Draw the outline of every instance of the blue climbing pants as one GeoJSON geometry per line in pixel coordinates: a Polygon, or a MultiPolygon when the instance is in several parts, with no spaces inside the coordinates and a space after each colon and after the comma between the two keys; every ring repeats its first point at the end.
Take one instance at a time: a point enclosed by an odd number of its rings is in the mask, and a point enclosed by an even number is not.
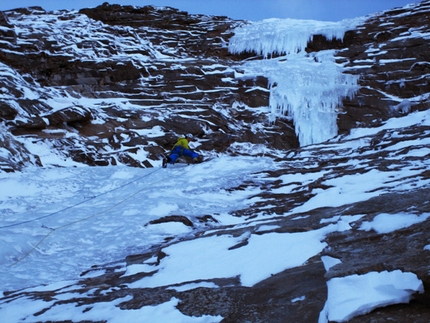
{"type": "Polygon", "coordinates": [[[192,159],[199,157],[199,154],[196,153],[191,150],[187,149],[184,148],[180,146],[176,146],[172,151],[169,157],[170,157],[171,160],[170,163],[175,163],[177,159],[181,156],[184,156],[189,157],[192,159]]]}

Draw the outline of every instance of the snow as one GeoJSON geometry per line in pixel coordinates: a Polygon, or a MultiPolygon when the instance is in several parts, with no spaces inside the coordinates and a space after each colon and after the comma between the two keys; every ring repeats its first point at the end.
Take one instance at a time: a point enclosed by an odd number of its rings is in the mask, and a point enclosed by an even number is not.
{"type": "MultiPolygon", "coordinates": [[[[253,202],[253,196],[261,190],[257,185],[243,190],[229,190],[248,180],[259,182],[282,181],[284,187],[273,191],[287,193],[302,186],[293,183],[311,183],[322,178],[328,170],[306,174],[292,172],[277,178],[262,175],[262,171],[279,169],[285,165],[265,157],[232,157],[221,155],[212,161],[192,166],[177,165],[169,168],[139,169],[124,167],[98,167],[28,168],[20,173],[0,173],[0,184],[9,189],[0,191],[1,216],[0,283],[4,291],[18,289],[63,291],[57,297],[68,298],[68,290],[75,277],[95,264],[115,263],[124,277],[147,272],[155,273],[128,284],[129,288],[155,287],[164,286],[174,290],[183,291],[201,287],[218,288],[211,279],[238,277],[242,286],[252,286],[281,271],[303,265],[308,259],[318,255],[327,245],[324,239],[328,233],[357,229],[388,233],[422,222],[428,218],[430,214],[380,214],[355,226],[365,215],[339,216],[321,220],[321,229],[303,232],[283,233],[269,232],[278,226],[264,223],[270,216],[257,214],[252,221],[232,216],[231,212],[245,207],[253,202]],[[151,258],[140,264],[127,265],[121,260],[129,254],[145,252],[152,245],[162,243],[166,237],[173,237],[172,243],[162,249],[166,256],[157,263],[157,259],[151,258]],[[192,219],[203,214],[211,214],[219,222],[192,227],[177,222],[149,225],[150,220],[183,213],[192,219]],[[216,229],[228,225],[242,227],[245,231],[240,237],[216,229]],[[199,230],[206,230],[204,235],[191,239],[199,230]]],[[[321,313],[320,322],[345,319],[368,312],[377,307],[408,301],[413,291],[422,292],[421,282],[411,273],[396,271],[334,278],[327,282],[329,292],[325,308],[321,313]]],[[[6,323],[11,323],[23,320],[30,322],[76,317],[80,320],[104,320],[115,323],[119,316],[122,320],[133,321],[137,316],[160,321],[207,322],[220,322],[222,317],[187,317],[176,309],[177,299],[173,298],[169,301],[154,307],[147,306],[137,310],[124,310],[115,306],[122,300],[100,303],[88,310],[65,303],[49,309],[36,319],[29,314],[49,305],[50,301],[32,300],[17,298],[6,304],[0,301],[0,315],[7,318],[6,323]]],[[[416,173],[414,167],[381,171],[374,169],[367,172],[340,176],[322,182],[329,187],[323,190],[314,188],[314,198],[284,215],[289,216],[301,212],[325,206],[337,206],[367,199],[386,190],[407,190],[409,184],[402,183],[404,178],[416,173]],[[334,198],[341,193],[342,199],[334,198]]],[[[356,130],[345,141],[328,143],[326,149],[357,151],[360,146],[369,144],[362,136],[369,136],[385,129],[428,123],[430,113],[423,111],[389,121],[382,127],[356,130]]],[[[321,258],[326,270],[340,263],[340,259],[325,256],[321,258]]],[[[361,152],[350,153],[350,158],[344,167],[359,167],[356,158],[364,156],[361,152]]],[[[311,150],[304,149],[295,156],[306,159],[311,150]]],[[[429,179],[414,183],[415,187],[429,185],[429,179]]],[[[411,148],[420,146],[420,141],[410,141],[406,143],[411,148]]],[[[95,270],[84,277],[95,277],[104,271],[95,270]]],[[[404,154],[414,156],[414,148],[404,154]]],[[[295,303],[305,298],[292,299],[295,303]]],[[[380,148],[390,151],[393,147],[380,148]]]]}
{"type": "Polygon", "coordinates": [[[330,268],[342,262],[338,259],[328,256],[322,256],[321,259],[323,263],[324,267],[326,271],[329,271],[330,268]]]}
{"type": "Polygon", "coordinates": [[[352,129],[349,138],[355,139],[356,138],[367,136],[370,134],[373,134],[379,131],[390,129],[395,129],[401,127],[409,127],[418,124],[425,126],[430,126],[430,115],[428,111],[417,111],[412,113],[405,117],[393,118],[389,119],[382,126],[373,128],[360,128],[352,129]]]}
{"type": "MultiPolygon", "coordinates": [[[[154,306],[145,306],[139,309],[126,311],[118,307],[119,304],[132,298],[128,296],[111,302],[101,302],[85,308],[85,310],[79,309],[72,303],[57,304],[52,309],[37,316],[31,315],[44,307],[41,306],[46,306],[46,302],[40,301],[35,301],[31,302],[31,306],[28,306],[28,299],[23,299],[7,307],[7,311],[3,313],[9,322],[16,322],[24,320],[31,323],[61,320],[65,317],[73,317],[74,321],[93,321],[97,322],[102,321],[109,323],[138,322],[142,322],[142,318],[145,318],[145,323],[159,323],[161,318],[167,322],[202,323],[214,323],[222,321],[222,317],[218,316],[210,316],[194,317],[186,316],[179,311],[176,307],[179,301],[175,297],[167,302],[154,306]]],[[[49,303],[54,303],[54,300],[49,303]]]]}
{"type": "Polygon", "coordinates": [[[135,283],[129,284],[129,288],[142,288],[176,284],[188,281],[240,276],[242,286],[252,286],[265,279],[288,268],[299,266],[311,257],[319,253],[327,245],[321,241],[323,234],[327,232],[327,228],[320,230],[302,233],[270,233],[262,235],[253,235],[245,238],[248,242],[244,247],[232,248],[242,241],[244,237],[220,236],[214,236],[202,238],[176,244],[163,249],[168,257],[162,259],[160,265],[148,269],[149,272],[158,269],[157,273],[149,277],[144,278],[135,283]],[[263,262],[266,266],[260,266],[263,262]],[[255,257],[256,253],[260,256],[255,257]]]}
{"type": "Polygon", "coordinates": [[[160,242],[167,236],[178,236],[189,233],[190,228],[180,223],[170,223],[144,226],[151,220],[180,212],[192,217],[213,212],[223,214],[248,203],[247,198],[258,192],[258,188],[232,193],[226,190],[240,183],[253,171],[269,166],[273,163],[267,158],[241,158],[241,168],[235,167],[231,157],[222,157],[210,164],[201,164],[191,168],[151,169],[138,169],[122,167],[93,168],[89,167],[72,168],[28,169],[20,173],[0,174],[0,183],[9,186],[9,190],[1,192],[0,199],[2,210],[0,230],[2,229],[0,255],[0,285],[5,289],[16,289],[31,284],[41,284],[75,276],[95,263],[106,263],[146,249],[149,244],[160,242]],[[32,184],[28,184],[28,178],[32,178],[32,184]],[[207,172],[213,167],[216,171],[207,172]]]}
{"type": "MultiPolygon", "coordinates": [[[[417,177],[430,166],[426,158],[422,158],[401,169],[396,167],[382,171],[361,165],[366,156],[357,148],[369,146],[369,137],[383,130],[419,125],[430,126],[430,112],[423,111],[387,121],[382,127],[354,130],[341,142],[333,141],[321,146],[321,150],[350,151],[348,161],[342,161],[342,167],[365,169],[349,175],[326,177],[328,168],[303,174],[295,172],[274,179],[261,173],[286,168],[285,164],[264,156],[266,146],[237,143],[230,147],[230,151],[240,153],[235,157],[224,155],[199,165],[146,169],[123,167],[86,167],[52,152],[52,147],[22,137],[23,146],[41,157],[44,168],[28,168],[16,173],[0,173],[0,200],[0,293],[22,289],[26,291],[57,291],[56,299],[46,300],[21,297],[0,300],[0,314],[3,323],[53,321],[58,320],[122,322],[190,322],[221,322],[222,316],[189,317],[177,310],[179,299],[173,298],[158,305],[129,310],[117,306],[129,300],[131,296],[84,306],[73,300],[71,287],[79,284],[77,277],[94,265],[115,264],[123,277],[150,272],[155,273],[128,284],[129,288],[161,287],[182,291],[198,288],[219,288],[211,279],[239,277],[242,286],[252,286],[283,270],[301,266],[312,257],[317,257],[326,246],[325,238],[329,233],[353,230],[373,230],[381,234],[403,229],[426,220],[430,214],[380,214],[355,226],[365,215],[334,217],[320,221],[321,228],[304,232],[271,232],[279,226],[264,222],[280,215],[256,213],[253,219],[232,216],[233,212],[247,207],[258,199],[253,197],[263,190],[258,184],[239,191],[234,189],[247,182],[262,183],[281,181],[280,188],[273,189],[272,194],[296,192],[308,184],[320,181],[312,190],[312,199],[283,214],[298,219],[311,217],[307,212],[317,208],[334,207],[360,202],[387,192],[401,192],[428,186],[430,179],[426,178],[412,182],[407,179],[417,177]],[[131,254],[148,252],[152,246],[164,243],[168,239],[170,243],[161,249],[167,255],[159,261],[153,257],[139,264],[126,265],[124,258],[131,254]],[[148,224],[153,220],[178,213],[193,220],[194,228],[179,222],[148,224]],[[217,222],[201,223],[195,218],[210,214],[217,222]],[[240,237],[229,233],[228,226],[244,229],[240,237]],[[68,299],[51,307],[56,300],[68,299]],[[32,314],[43,310],[37,317],[32,314]]],[[[262,73],[268,77],[270,85],[270,107],[272,119],[286,114],[293,119],[302,146],[308,146],[294,155],[304,164],[313,147],[309,146],[337,136],[336,119],[341,99],[355,93],[357,78],[343,73],[343,68],[334,62],[332,50],[317,54],[306,54],[302,51],[313,34],[322,34],[329,38],[342,38],[345,31],[355,26],[360,20],[336,23],[288,20],[269,20],[250,24],[237,29],[229,46],[232,52],[255,51],[265,56],[266,60],[253,60],[246,63],[244,77],[262,73]]],[[[413,292],[423,292],[422,282],[414,274],[397,270],[333,278],[327,282],[328,294],[319,322],[344,321],[382,306],[410,301],[413,292]]],[[[104,52],[104,47],[88,49],[77,54],[76,38],[80,39],[98,33],[90,29],[80,34],[74,31],[97,26],[76,13],[78,19],[72,23],[57,21],[59,33],[51,36],[57,37],[66,52],[90,59],[97,56],[102,60],[111,59],[112,55],[104,52]]],[[[405,157],[425,156],[421,146],[429,140],[405,140],[396,145],[379,148],[388,153],[400,148],[412,148],[403,152],[405,157]]],[[[0,69],[18,85],[23,98],[41,97],[23,79],[1,63],[0,69]]],[[[87,100],[85,106],[108,104],[110,100],[80,99],[59,96],[46,102],[59,108],[68,106],[71,102],[87,100]]],[[[119,48],[132,50],[140,45],[155,57],[165,57],[141,36],[137,43],[127,42],[117,44],[119,48]]],[[[341,259],[324,256],[320,258],[327,270],[340,263],[341,259]]],[[[160,126],[138,133],[149,138],[164,134],[160,126]]],[[[136,55],[129,59],[144,67],[149,58],[136,55]]],[[[93,270],[83,277],[97,277],[104,270],[93,270]]],[[[131,104],[123,99],[113,99],[119,106],[131,104]]],[[[3,91],[1,99],[12,100],[12,95],[3,91]]],[[[302,167],[311,169],[319,167],[317,162],[302,167]]],[[[306,295],[290,300],[296,302],[306,300],[306,295]]],[[[399,102],[398,109],[407,109],[408,104],[399,102]]],[[[104,34],[110,41],[115,42],[115,36],[104,34]]],[[[81,298],[89,297],[92,291],[87,291],[81,298]]],[[[124,58],[120,50],[114,56],[124,58]]],[[[17,28],[16,33],[26,32],[17,28]]]]}
{"type": "Polygon", "coordinates": [[[403,213],[399,214],[387,214],[383,213],[376,216],[371,222],[367,221],[363,222],[360,229],[366,231],[373,230],[380,234],[387,233],[397,230],[403,229],[415,224],[423,222],[430,217],[430,213],[426,213],[418,215],[414,214],[407,214],[403,213]]]}
{"type": "MultiPolygon", "coordinates": [[[[399,173],[395,170],[385,172],[381,172],[373,169],[362,174],[346,175],[341,178],[335,178],[324,181],[322,183],[332,187],[320,191],[314,190],[319,193],[304,204],[294,209],[293,212],[305,212],[320,207],[335,207],[350,203],[355,203],[367,200],[373,197],[380,195],[381,191],[400,185],[404,185],[406,190],[408,183],[405,179],[410,175],[419,174],[423,171],[413,167],[409,170],[405,169],[403,173],[399,173]],[[375,183],[377,183],[381,186],[376,187],[375,183]]],[[[410,184],[414,186],[415,182],[410,184]]]]}
{"type": "MultiPolygon", "coordinates": [[[[259,179],[251,173],[278,167],[269,159],[258,157],[221,157],[217,160],[195,166],[164,169],[136,169],[121,167],[92,168],[84,167],[28,169],[20,173],[1,174],[0,182],[10,189],[1,191],[0,199],[2,208],[1,225],[1,286],[6,290],[23,288],[73,278],[94,264],[116,261],[134,252],[142,252],[151,244],[160,243],[166,236],[188,236],[193,230],[180,223],[144,225],[153,219],[181,211],[191,216],[201,214],[217,214],[221,225],[240,221],[229,216],[229,212],[245,205],[256,191],[227,191],[247,178],[259,179]],[[42,242],[27,258],[22,259],[42,238],[42,242]],[[32,178],[32,183],[28,185],[28,178],[32,178]]],[[[326,234],[339,230],[351,230],[349,223],[359,220],[361,216],[328,219],[322,229],[301,233],[268,233],[257,235],[249,232],[239,237],[227,235],[212,235],[171,245],[163,249],[167,256],[157,265],[152,261],[126,267],[125,275],[158,270],[155,275],[138,280],[128,287],[147,287],[175,285],[174,289],[185,290],[201,287],[217,288],[209,279],[239,276],[242,286],[251,286],[285,269],[302,265],[309,258],[319,254],[326,245],[323,241],[326,234]],[[202,280],[194,285],[186,282],[202,280]]],[[[410,273],[386,272],[332,279],[328,283],[329,292],[323,318],[341,321],[384,305],[408,301],[412,291],[421,291],[420,282],[410,273]]],[[[7,305],[0,303],[0,316],[8,318],[4,323],[22,321],[33,322],[74,317],[80,320],[104,320],[115,323],[118,319],[132,321],[137,317],[145,317],[153,321],[220,322],[222,317],[186,317],[175,308],[177,299],[156,306],[126,311],[116,306],[121,300],[97,304],[86,312],[72,304],[57,305],[36,318],[29,316],[51,303],[18,298],[7,305]]],[[[381,214],[361,225],[362,230],[375,230],[380,233],[394,231],[425,220],[429,215],[396,214],[392,215],[381,214]]],[[[372,184],[360,190],[344,189],[345,203],[359,199],[363,192],[379,186],[384,176],[374,171],[372,184]]],[[[348,175],[329,183],[337,187],[347,188],[352,179],[348,175]]],[[[324,197],[313,201],[313,207],[331,204],[324,202],[326,195],[322,190],[316,195],[324,197]]],[[[57,286],[35,287],[27,290],[64,289],[71,281],[57,286]]],[[[327,271],[340,260],[323,257],[323,262],[327,271]]],[[[286,182],[302,179],[302,174],[281,177],[286,182]]],[[[260,232],[269,229],[274,226],[260,226],[260,232]]]]}
{"type": "Polygon", "coordinates": [[[327,282],[328,292],[328,299],[324,308],[320,315],[319,323],[326,323],[329,321],[342,322],[346,322],[355,316],[367,313],[378,307],[401,303],[408,303],[413,292],[424,292],[423,284],[414,273],[405,273],[399,270],[394,271],[372,272],[362,275],[353,275],[345,277],[333,278],[327,282]]]}

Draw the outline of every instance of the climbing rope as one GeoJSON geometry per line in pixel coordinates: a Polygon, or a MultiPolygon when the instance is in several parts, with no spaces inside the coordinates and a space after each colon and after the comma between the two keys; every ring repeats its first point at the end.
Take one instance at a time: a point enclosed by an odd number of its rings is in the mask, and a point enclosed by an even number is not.
{"type": "Polygon", "coordinates": [[[98,195],[95,195],[82,201],[52,213],[32,219],[7,225],[1,226],[0,225],[0,229],[13,227],[16,226],[29,223],[49,217],[63,212],[85,203],[89,201],[110,193],[114,191],[125,187],[144,178],[145,178],[160,170],[161,169],[157,169],[152,172],[148,174],[146,174],[131,181],[113,189],[105,192],[98,195]]]}
{"type": "MultiPolygon", "coordinates": [[[[97,216],[115,208],[138,194],[147,188],[155,184],[164,180],[162,177],[161,179],[150,183],[117,203],[101,211],[86,217],[77,220],[66,224],[56,228],[52,228],[44,227],[51,230],[48,234],[47,234],[28,252],[22,257],[15,262],[9,266],[12,267],[23,261],[26,258],[35,250],[36,250],[41,243],[46,240],[49,236],[55,232],[77,223],[85,221],[89,219],[97,216]]],[[[95,198],[114,191],[118,189],[126,186],[141,179],[149,176],[162,169],[163,168],[158,168],[158,169],[150,173],[136,179],[121,186],[99,195],[93,198],[95,198]]],[[[81,204],[84,202],[81,202],[74,205],[53,213],[47,216],[53,215],[81,204]]],[[[33,220],[20,223],[27,223],[38,219],[33,219],[33,220]]],[[[177,174],[180,174],[180,171],[178,170],[177,174]]],[[[172,173],[175,174],[175,172],[172,173]]]]}

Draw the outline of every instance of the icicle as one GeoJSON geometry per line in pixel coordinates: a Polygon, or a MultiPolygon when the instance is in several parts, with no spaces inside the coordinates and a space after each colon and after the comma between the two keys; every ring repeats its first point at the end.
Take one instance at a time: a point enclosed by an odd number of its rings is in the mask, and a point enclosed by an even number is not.
{"type": "Polygon", "coordinates": [[[270,96],[271,119],[273,120],[280,115],[289,115],[293,120],[297,136],[302,146],[325,141],[337,135],[337,109],[342,106],[342,99],[353,94],[357,88],[357,77],[353,75],[342,74],[342,68],[335,63],[331,52],[324,52],[324,57],[320,55],[317,62],[311,57],[298,57],[293,61],[278,62],[276,70],[269,74],[271,95],[270,96]]]}
{"type": "Polygon", "coordinates": [[[253,51],[266,57],[272,54],[294,54],[306,48],[308,41],[312,39],[313,35],[319,34],[323,35],[328,39],[342,39],[346,30],[361,20],[344,20],[340,22],[331,22],[311,20],[281,19],[268,19],[242,26],[234,30],[234,35],[229,42],[229,51],[233,53],[249,52],[253,51]]]}
{"type": "Polygon", "coordinates": [[[312,144],[325,141],[337,135],[337,110],[342,104],[342,99],[348,96],[351,97],[357,89],[358,76],[343,74],[343,68],[335,63],[333,55],[335,51],[322,51],[312,55],[307,55],[303,50],[314,34],[322,34],[329,39],[336,38],[342,39],[346,30],[351,27],[351,22],[343,21],[339,23],[285,19],[271,19],[253,24],[244,26],[235,30],[235,36],[231,39],[229,50],[234,53],[239,53],[245,51],[254,51],[267,57],[274,53],[283,53],[287,56],[274,59],[268,59],[257,61],[251,61],[245,64],[247,72],[265,75],[269,79],[270,93],[269,104],[271,111],[271,122],[277,117],[286,115],[292,118],[295,126],[295,130],[301,146],[312,144]]]}

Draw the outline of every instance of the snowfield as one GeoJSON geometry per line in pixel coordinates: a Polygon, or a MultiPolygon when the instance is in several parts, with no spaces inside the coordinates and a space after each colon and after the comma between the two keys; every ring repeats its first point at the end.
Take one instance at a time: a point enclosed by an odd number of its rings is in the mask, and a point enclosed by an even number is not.
{"type": "Polygon", "coordinates": [[[162,242],[166,237],[188,235],[193,229],[181,223],[168,223],[145,226],[152,220],[172,214],[185,214],[192,219],[209,214],[216,214],[220,224],[230,224],[240,221],[228,215],[232,210],[242,208],[250,201],[246,199],[258,192],[258,188],[242,191],[228,191],[252,176],[253,172],[270,167],[273,163],[270,159],[264,158],[241,157],[233,162],[234,158],[225,156],[210,162],[188,167],[184,164],[177,164],[170,168],[140,169],[125,167],[104,167],[100,168],[84,167],[29,169],[21,173],[1,174],[2,187],[10,187],[2,193],[2,237],[1,259],[3,265],[0,285],[6,290],[24,288],[30,281],[32,285],[54,282],[59,279],[75,277],[95,263],[100,264],[123,258],[129,254],[143,251],[149,246],[162,242]],[[11,279],[10,273],[16,270],[15,279],[11,279]]]}
{"type": "MultiPolygon", "coordinates": [[[[352,230],[352,224],[362,218],[358,216],[336,217],[323,222],[321,229],[298,233],[280,233],[263,231],[270,229],[271,214],[257,214],[251,219],[232,216],[231,212],[251,205],[260,191],[259,184],[272,180],[265,172],[286,167],[284,161],[276,162],[266,157],[233,157],[222,155],[210,161],[196,165],[177,164],[169,168],[137,169],[125,167],[101,167],[31,168],[20,173],[0,174],[1,185],[9,189],[1,191],[1,285],[4,291],[22,289],[29,290],[57,290],[66,298],[70,298],[67,292],[76,277],[95,264],[116,263],[125,277],[139,273],[156,273],[129,284],[128,288],[139,288],[165,286],[184,290],[202,287],[217,288],[212,279],[239,276],[242,286],[251,286],[285,269],[300,266],[310,258],[319,254],[327,245],[324,241],[325,235],[338,231],[352,230]],[[126,265],[123,260],[127,255],[144,252],[154,245],[162,243],[167,238],[173,238],[173,242],[162,250],[167,256],[157,263],[157,259],[149,259],[141,264],[126,265]],[[216,220],[191,227],[179,222],[174,222],[148,225],[151,220],[182,213],[194,220],[209,213],[216,220]],[[231,236],[228,231],[239,227],[248,228],[242,236],[231,236]],[[256,184],[242,190],[232,189],[249,180],[256,184]]],[[[328,281],[328,299],[320,317],[320,322],[343,321],[381,306],[409,301],[413,292],[423,292],[422,282],[413,274],[397,270],[334,278],[328,281]]],[[[144,307],[138,311],[119,310],[116,306],[121,300],[108,303],[99,303],[87,312],[72,304],[57,305],[36,318],[32,316],[39,306],[44,309],[48,304],[40,300],[36,302],[19,297],[0,304],[0,314],[10,323],[19,321],[32,322],[65,319],[72,316],[80,320],[106,320],[111,323],[120,320],[132,321],[137,317],[151,318],[154,322],[168,320],[186,322],[220,322],[222,317],[186,317],[175,308],[177,300],[173,299],[156,307],[144,307]]],[[[410,173],[408,169],[391,170],[390,177],[378,171],[371,171],[373,180],[358,189],[347,189],[353,179],[349,176],[337,177],[330,190],[316,190],[317,195],[307,203],[284,216],[291,216],[314,208],[335,206],[369,198],[365,193],[377,190],[406,190],[408,185],[386,185],[388,179],[401,178],[410,173]],[[337,195],[342,188],[342,200],[326,196],[333,190],[337,195]]],[[[429,215],[400,214],[394,217],[381,214],[371,222],[366,221],[357,229],[390,232],[424,221],[429,215]]],[[[333,141],[327,145],[356,151],[361,137],[358,131],[339,142],[333,141]]],[[[418,120],[423,124],[429,124],[430,112],[419,112],[397,120],[404,124],[418,120]]],[[[299,182],[306,181],[305,175],[292,172],[282,178],[283,184],[291,189],[299,182]]],[[[340,260],[323,258],[327,270],[340,260]]],[[[351,166],[356,165],[357,152],[349,154],[351,166]]],[[[88,273],[88,278],[105,272],[95,270],[88,273]]],[[[429,186],[429,179],[423,180],[414,185],[429,186]]],[[[370,136],[370,129],[363,129],[361,133],[370,136]]],[[[428,161],[422,159],[421,164],[428,166],[428,161]]],[[[309,155],[305,148],[301,154],[309,155]]]]}

